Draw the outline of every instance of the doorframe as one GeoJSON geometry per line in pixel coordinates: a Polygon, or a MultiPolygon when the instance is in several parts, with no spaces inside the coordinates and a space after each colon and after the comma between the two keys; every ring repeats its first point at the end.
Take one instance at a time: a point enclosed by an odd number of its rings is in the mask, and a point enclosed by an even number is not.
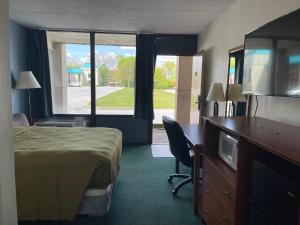
{"type": "MultiPolygon", "coordinates": [[[[245,46],[244,45],[240,45],[238,46],[228,50],[228,62],[227,79],[226,85],[225,100],[226,98],[225,105],[225,117],[228,117],[227,111],[228,105],[228,100],[227,102],[228,97],[229,85],[230,65],[230,56],[239,51],[245,50],[245,46]]],[[[249,110],[251,109],[252,103],[252,96],[248,96],[247,98],[246,109],[246,116],[250,115],[249,114],[249,110]]],[[[236,78],[236,72],[238,71],[235,71],[235,80],[236,78]]]]}
{"type": "Polygon", "coordinates": [[[199,113],[199,124],[203,119],[204,113],[204,109],[203,107],[206,107],[206,98],[204,92],[204,84],[205,86],[204,78],[204,74],[205,54],[205,49],[201,49],[201,50],[197,52],[194,56],[200,56],[202,57],[201,74],[201,79],[200,92],[198,98],[198,103],[200,106],[198,104],[199,113]],[[202,109],[201,108],[202,105],[202,109]]]}
{"type": "Polygon", "coordinates": [[[175,102],[176,100],[175,109],[175,120],[180,123],[189,123],[190,119],[191,87],[192,83],[193,67],[193,57],[195,56],[191,55],[193,56],[178,56],[176,76],[176,93],[175,102]],[[181,97],[186,97],[189,99],[184,99],[181,97]],[[184,110],[180,110],[180,109],[184,108],[184,110]]]}

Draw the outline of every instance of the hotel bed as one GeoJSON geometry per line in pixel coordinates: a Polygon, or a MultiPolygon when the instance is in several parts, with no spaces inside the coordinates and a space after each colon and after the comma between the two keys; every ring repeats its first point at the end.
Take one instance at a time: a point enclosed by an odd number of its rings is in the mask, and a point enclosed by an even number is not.
{"type": "Polygon", "coordinates": [[[122,148],[122,135],[119,130],[108,128],[82,128],[42,127],[15,127],[13,132],[15,156],[16,179],[18,210],[19,220],[73,220],[77,214],[101,215],[107,212],[110,206],[112,190],[116,180],[120,165],[120,160],[122,148]]]}

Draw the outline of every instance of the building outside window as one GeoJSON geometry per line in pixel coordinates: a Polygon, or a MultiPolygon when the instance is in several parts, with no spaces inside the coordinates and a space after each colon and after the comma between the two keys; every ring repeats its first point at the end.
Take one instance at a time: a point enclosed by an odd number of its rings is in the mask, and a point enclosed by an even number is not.
{"type": "MultiPolygon", "coordinates": [[[[79,32],[47,32],[48,41],[49,59],[51,79],[53,114],[91,114],[91,57],[90,34],[79,32]]],[[[133,115],[134,111],[134,86],[135,52],[136,35],[118,34],[101,34],[95,34],[95,81],[96,103],[96,114],[104,114],[133,115]]]]}

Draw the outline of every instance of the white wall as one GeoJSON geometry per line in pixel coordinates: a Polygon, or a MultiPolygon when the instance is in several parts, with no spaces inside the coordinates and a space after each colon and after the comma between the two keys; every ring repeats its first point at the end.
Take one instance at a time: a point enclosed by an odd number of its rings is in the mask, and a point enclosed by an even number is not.
{"type": "MultiPolygon", "coordinates": [[[[205,67],[204,74],[206,81],[206,85],[210,85],[211,82],[223,82],[225,87],[227,74],[228,58],[228,50],[243,44],[244,40],[244,34],[256,29],[266,23],[286,14],[299,8],[300,8],[300,0],[237,0],[229,9],[210,24],[200,35],[198,46],[199,50],[203,49],[209,52],[207,55],[208,59],[204,59],[207,64],[205,67]]],[[[294,124],[300,125],[300,118],[299,114],[300,108],[300,99],[273,97],[259,97],[259,106],[257,116],[266,117],[272,119],[294,124]]],[[[224,104],[221,104],[220,109],[220,115],[224,115],[224,104]]],[[[212,106],[210,103],[209,108],[209,114],[212,115],[212,106]]]]}
{"type": "Polygon", "coordinates": [[[9,62],[10,57],[9,52],[9,17],[8,0],[0,0],[0,26],[1,30],[0,35],[0,83],[0,141],[0,149],[0,225],[17,225],[16,200],[15,182],[14,175],[14,154],[12,150],[11,143],[12,138],[11,131],[11,85],[10,66],[9,62]]]}

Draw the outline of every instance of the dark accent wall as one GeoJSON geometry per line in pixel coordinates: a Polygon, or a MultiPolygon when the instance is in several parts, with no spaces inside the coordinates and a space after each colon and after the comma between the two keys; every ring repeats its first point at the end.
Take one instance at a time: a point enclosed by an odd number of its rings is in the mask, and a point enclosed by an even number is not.
{"type": "Polygon", "coordinates": [[[141,119],[137,119],[132,116],[97,116],[96,119],[96,126],[116,128],[122,131],[123,135],[123,142],[127,144],[149,144],[149,132],[152,132],[152,126],[150,129],[149,125],[149,121],[147,120],[141,119]]]}
{"type": "Polygon", "coordinates": [[[27,59],[27,29],[23,26],[15,22],[11,21],[10,24],[10,62],[12,81],[12,113],[20,113],[22,112],[27,113],[27,104],[26,106],[27,98],[27,93],[23,90],[18,90],[14,89],[15,85],[18,80],[20,71],[28,70],[27,59]]]}
{"type": "Polygon", "coordinates": [[[156,36],[157,54],[160,55],[166,55],[187,56],[192,56],[196,54],[197,52],[197,45],[198,35],[193,35],[173,34],[157,34],[156,36]]]}
{"type": "MultiPolygon", "coordinates": [[[[149,136],[152,129],[151,125],[148,120],[134,118],[134,116],[126,115],[96,115],[96,127],[108,127],[118,129],[122,132],[123,136],[123,144],[149,144],[149,136]]],[[[84,117],[87,123],[90,124],[90,116],[76,115],[56,115],[50,120],[55,121],[74,121],[76,117],[84,117]]]]}

